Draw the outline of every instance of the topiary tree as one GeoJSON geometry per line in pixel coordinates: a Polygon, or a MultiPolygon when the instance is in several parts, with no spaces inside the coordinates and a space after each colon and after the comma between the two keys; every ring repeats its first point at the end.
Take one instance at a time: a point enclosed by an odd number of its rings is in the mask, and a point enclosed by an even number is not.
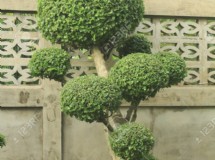
{"type": "MultiPolygon", "coordinates": [[[[109,77],[106,62],[109,52],[106,52],[105,47],[107,43],[111,43],[113,47],[127,35],[133,32],[143,17],[144,9],[142,0],[51,0],[38,0],[38,26],[44,37],[54,43],[59,43],[64,48],[70,47],[89,50],[94,60],[97,71],[99,77],[95,76],[85,76],[73,79],[64,86],[61,95],[61,103],[63,112],[86,122],[101,122],[106,125],[110,132],[113,132],[110,139],[114,151],[122,158],[133,160],[137,158],[149,158],[146,160],[154,160],[154,157],[148,152],[152,147],[154,142],[149,131],[142,126],[136,124],[130,123],[136,120],[136,111],[140,101],[155,96],[159,89],[167,86],[169,79],[169,69],[163,65],[164,61],[160,60],[155,55],[148,55],[140,53],[130,54],[135,47],[124,54],[122,52],[129,49],[124,48],[120,54],[124,55],[131,54],[117,62],[110,72],[109,77]],[[132,103],[132,104],[124,118],[119,109],[121,97],[132,103]],[[110,124],[109,119],[111,115],[115,124],[122,124],[127,123],[117,129],[110,124]],[[123,141],[118,146],[115,142],[118,138],[123,141]],[[118,31],[126,28],[125,33],[119,35],[118,31]],[[121,146],[125,141],[124,152],[122,151],[123,146],[121,146]],[[134,138],[129,140],[129,136],[134,138]],[[140,146],[137,145],[140,141],[140,146]],[[141,154],[139,150],[143,151],[141,154]],[[132,145],[130,142],[132,139],[132,145]]],[[[146,48],[142,47],[144,41],[143,37],[130,37],[133,39],[132,46],[137,46],[142,49],[139,52],[149,49],[147,43],[146,48]]]]}
{"type": "Polygon", "coordinates": [[[1,148],[6,145],[5,136],[4,137],[1,133],[0,136],[0,146],[1,148]]]}
{"type": "Polygon", "coordinates": [[[122,41],[118,47],[117,48],[118,54],[119,52],[119,57],[121,58],[126,56],[132,53],[142,53],[151,54],[151,45],[149,41],[143,36],[145,35],[139,34],[134,34],[130,36],[129,36],[123,40],[122,41]]]}
{"type": "Polygon", "coordinates": [[[62,81],[63,79],[63,77],[67,72],[70,67],[70,58],[69,54],[65,51],[61,49],[57,48],[44,48],[46,49],[42,49],[35,51],[30,61],[28,66],[31,72],[31,75],[37,77],[53,79],[57,81],[62,81]]]}

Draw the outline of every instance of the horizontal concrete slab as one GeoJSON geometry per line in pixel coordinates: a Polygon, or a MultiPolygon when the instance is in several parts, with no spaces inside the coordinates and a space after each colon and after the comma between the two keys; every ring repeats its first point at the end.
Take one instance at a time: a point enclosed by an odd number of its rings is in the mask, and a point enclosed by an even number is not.
{"type": "Polygon", "coordinates": [[[0,10],[8,10],[23,11],[36,11],[37,9],[37,0],[0,0],[0,10]]]}
{"type": "MultiPolygon", "coordinates": [[[[214,11],[215,5],[215,1],[213,0],[173,0],[144,0],[145,8],[145,15],[152,15],[173,16],[178,16],[199,17],[215,17],[215,9],[214,11]]],[[[26,11],[36,11],[37,9],[37,0],[0,0],[0,10],[7,10],[26,11]]]]}
{"type": "Polygon", "coordinates": [[[215,1],[213,0],[144,0],[145,6],[146,15],[155,15],[174,16],[180,16],[199,17],[215,17],[215,9],[214,11],[215,5],[215,1]]]}
{"type": "Polygon", "coordinates": [[[0,107],[42,107],[43,105],[43,90],[41,86],[0,86],[0,107]]]}
{"type": "MultiPolygon", "coordinates": [[[[215,87],[209,86],[184,86],[180,87],[174,87],[166,89],[161,90],[154,98],[151,98],[148,100],[141,102],[140,106],[154,106],[163,107],[161,106],[170,107],[179,106],[190,107],[188,106],[193,107],[202,106],[207,107],[209,106],[214,107],[215,105],[215,87]]],[[[123,102],[122,106],[130,106],[130,104],[125,102],[123,102]]]]}

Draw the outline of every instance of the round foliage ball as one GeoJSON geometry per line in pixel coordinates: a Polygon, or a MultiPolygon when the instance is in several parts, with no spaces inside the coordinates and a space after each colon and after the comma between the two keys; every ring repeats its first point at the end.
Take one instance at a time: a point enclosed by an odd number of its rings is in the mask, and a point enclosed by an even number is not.
{"type": "Polygon", "coordinates": [[[46,48],[35,51],[29,63],[29,68],[32,75],[33,76],[37,77],[53,79],[59,81],[61,81],[66,73],[70,67],[70,58],[69,53],[68,53],[61,49],[57,48],[46,48]]]}
{"type": "Polygon", "coordinates": [[[161,52],[155,55],[158,59],[162,61],[164,67],[168,70],[169,76],[169,81],[167,87],[173,85],[175,85],[182,81],[187,75],[187,71],[185,62],[178,54],[169,52],[161,52]]]}
{"type": "Polygon", "coordinates": [[[124,39],[121,43],[117,49],[118,52],[120,57],[121,58],[128,55],[128,54],[135,53],[144,53],[151,54],[151,45],[149,41],[141,34],[136,34],[132,35],[124,39]]]}
{"type": "Polygon", "coordinates": [[[95,121],[99,122],[103,122],[104,118],[106,118],[111,115],[109,114],[117,110],[121,103],[121,92],[117,85],[113,84],[112,82],[105,78],[92,75],[88,76],[83,76],[76,78],[73,79],[67,83],[66,84],[63,88],[61,95],[61,104],[63,112],[71,116],[75,116],[78,119],[82,121],[91,122],[95,121]]]}
{"type": "Polygon", "coordinates": [[[44,37],[54,43],[58,43],[66,45],[71,45],[75,47],[87,49],[95,45],[99,46],[99,45],[103,44],[109,40],[116,32],[120,30],[124,27],[128,28],[128,31],[132,31],[136,28],[143,17],[144,12],[143,1],[141,0],[39,0],[38,7],[38,26],[44,37]]]}
{"type": "Polygon", "coordinates": [[[118,61],[111,69],[110,71],[109,78],[120,87],[124,99],[125,99],[129,102],[134,102],[132,103],[138,104],[139,101],[147,99],[149,97],[154,97],[157,92],[161,88],[167,84],[168,80],[168,74],[167,70],[163,66],[161,62],[156,57],[152,55],[139,53],[135,53],[127,56],[118,61]]]}
{"type": "Polygon", "coordinates": [[[140,124],[132,123],[128,123],[121,126],[114,131],[110,136],[110,143],[113,150],[116,155],[123,159],[128,160],[141,160],[139,159],[147,160],[149,160],[145,158],[147,157],[152,159],[152,158],[149,153],[149,151],[153,148],[154,144],[154,139],[151,132],[142,125],[140,124]]]}
{"type": "Polygon", "coordinates": [[[0,135],[0,146],[1,148],[6,145],[5,138],[1,133],[0,135]]]}

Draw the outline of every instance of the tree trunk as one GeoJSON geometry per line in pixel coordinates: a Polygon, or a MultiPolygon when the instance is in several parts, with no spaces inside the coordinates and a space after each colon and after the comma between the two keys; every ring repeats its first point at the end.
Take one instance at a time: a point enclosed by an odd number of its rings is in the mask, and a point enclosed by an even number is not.
{"type": "MultiPolygon", "coordinates": [[[[98,47],[94,47],[92,50],[92,56],[94,60],[95,65],[97,72],[98,76],[104,77],[107,78],[108,76],[108,71],[105,60],[104,61],[104,56],[98,47]]],[[[116,157],[114,153],[111,148],[109,141],[109,133],[107,129],[105,129],[105,136],[108,144],[109,150],[113,160],[120,160],[120,158],[116,157]]]]}
{"type": "Polygon", "coordinates": [[[92,50],[92,56],[94,60],[95,65],[97,72],[98,76],[107,78],[108,76],[108,72],[105,60],[104,61],[104,56],[101,52],[98,47],[94,47],[92,50]]]}

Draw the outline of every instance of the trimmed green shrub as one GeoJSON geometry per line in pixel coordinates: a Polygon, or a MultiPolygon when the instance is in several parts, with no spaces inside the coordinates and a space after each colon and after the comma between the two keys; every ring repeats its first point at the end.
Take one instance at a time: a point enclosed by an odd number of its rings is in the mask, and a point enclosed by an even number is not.
{"type": "Polygon", "coordinates": [[[162,61],[164,67],[168,70],[169,74],[169,81],[167,87],[172,86],[170,85],[175,85],[182,81],[187,75],[187,71],[185,62],[178,54],[169,52],[161,52],[156,54],[155,53],[156,58],[157,58],[162,61]]]}
{"type": "Polygon", "coordinates": [[[163,66],[161,62],[162,61],[157,60],[155,56],[146,54],[138,53],[134,53],[136,54],[131,54],[125,57],[120,60],[111,68],[109,76],[110,79],[119,86],[122,92],[123,98],[124,98],[129,102],[131,102],[138,105],[139,101],[147,99],[149,97],[154,97],[157,92],[157,91],[168,83],[168,75],[169,77],[167,70],[163,66]]]}
{"type": "Polygon", "coordinates": [[[6,145],[5,138],[1,133],[0,135],[0,146],[1,148],[6,145]]]}
{"type": "Polygon", "coordinates": [[[144,12],[143,1],[141,0],[76,0],[39,0],[38,7],[38,26],[44,37],[54,43],[59,43],[65,45],[71,45],[78,48],[83,48],[87,49],[93,46],[100,46],[109,40],[113,35],[115,33],[125,26],[132,32],[136,28],[143,17],[144,12]]]}
{"type": "Polygon", "coordinates": [[[135,34],[133,35],[132,35],[123,40],[119,46],[118,46],[117,50],[119,54],[120,59],[121,58],[128,55],[128,54],[135,53],[144,53],[151,54],[151,45],[149,41],[141,34],[135,34]]]}
{"type": "Polygon", "coordinates": [[[116,155],[125,160],[141,160],[139,159],[148,160],[148,159],[145,158],[151,158],[150,160],[153,160],[151,155],[149,153],[152,148],[153,148],[154,144],[154,139],[151,132],[142,125],[134,123],[129,123],[122,125],[115,130],[110,136],[110,143],[112,148],[116,155]]]}
{"type": "Polygon", "coordinates": [[[121,103],[121,92],[117,85],[113,84],[109,80],[105,78],[92,75],[88,76],[83,76],[70,80],[63,88],[61,95],[61,101],[62,111],[67,114],[71,116],[75,116],[78,119],[82,121],[91,122],[95,121],[99,122],[103,122],[104,118],[106,118],[110,116],[110,114],[117,110],[121,103]]]}
{"type": "Polygon", "coordinates": [[[61,81],[66,73],[70,67],[70,57],[68,53],[61,49],[57,48],[45,48],[47,49],[42,49],[35,51],[30,61],[28,66],[30,70],[32,76],[44,78],[55,79],[53,80],[61,81]]]}

